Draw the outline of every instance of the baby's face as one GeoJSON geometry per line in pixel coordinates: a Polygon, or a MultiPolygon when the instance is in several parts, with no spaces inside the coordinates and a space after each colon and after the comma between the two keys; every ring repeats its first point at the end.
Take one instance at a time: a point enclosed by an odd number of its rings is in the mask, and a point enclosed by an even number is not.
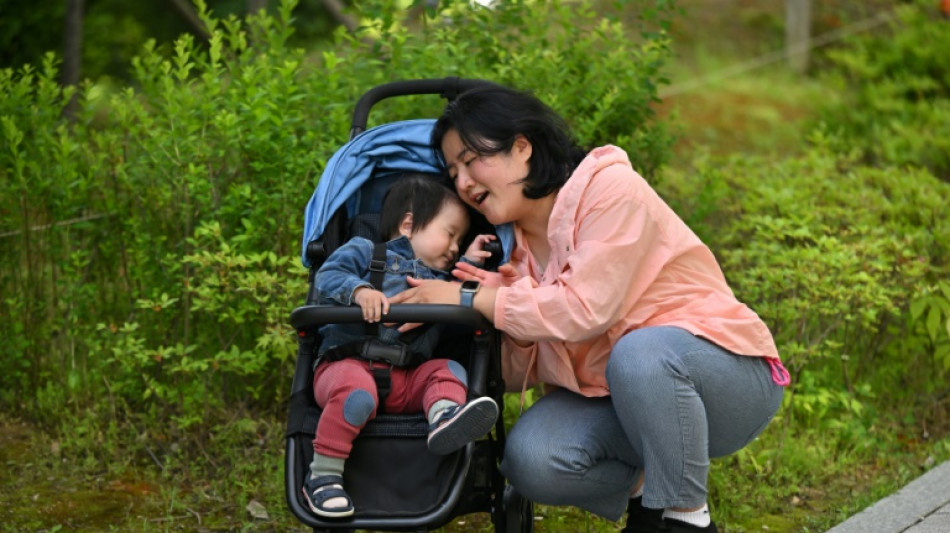
{"type": "Polygon", "coordinates": [[[434,268],[447,271],[458,259],[460,251],[460,243],[467,231],[469,222],[466,210],[457,202],[447,202],[426,227],[412,233],[409,238],[415,256],[428,266],[434,268]]]}

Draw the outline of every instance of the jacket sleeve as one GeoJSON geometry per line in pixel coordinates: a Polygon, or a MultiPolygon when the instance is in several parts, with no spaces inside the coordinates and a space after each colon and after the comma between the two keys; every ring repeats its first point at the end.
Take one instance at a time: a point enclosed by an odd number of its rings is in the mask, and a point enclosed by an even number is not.
{"type": "Polygon", "coordinates": [[[552,219],[549,236],[556,253],[564,252],[557,278],[551,283],[534,286],[529,278],[523,278],[509,287],[499,289],[495,304],[495,323],[498,328],[520,340],[582,342],[600,335],[618,321],[647,289],[673,255],[656,210],[656,202],[645,197],[656,193],[627,165],[613,165],[601,170],[584,190],[573,218],[573,235],[564,235],[563,226],[552,219]]]}
{"type": "Polygon", "coordinates": [[[315,285],[318,294],[321,298],[328,299],[343,305],[353,305],[352,295],[358,287],[372,287],[372,284],[363,279],[366,275],[372,254],[372,243],[365,239],[355,238],[348,241],[331,254],[318,271],[315,278],[315,285]]]}

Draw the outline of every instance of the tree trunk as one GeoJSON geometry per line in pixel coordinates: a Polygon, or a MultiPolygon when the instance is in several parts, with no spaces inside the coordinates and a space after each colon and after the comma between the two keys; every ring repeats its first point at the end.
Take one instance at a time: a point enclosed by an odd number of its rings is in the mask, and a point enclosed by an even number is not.
{"type": "Polygon", "coordinates": [[[332,18],[345,27],[350,33],[354,33],[358,26],[357,22],[344,13],[344,8],[342,2],[339,0],[321,0],[324,7],[330,14],[332,18]]]}
{"type": "MultiPolygon", "coordinates": [[[[79,85],[81,74],[84,8],[85,0],[66,0],[66,18],[64,32],[63,64],[61,74],[61,87],[75,86],[79,85]]],[[[78,94],[74,93],[63,110],[63,115],[70,119],[74,118],[78,105],[78,94]]]]}
{"type": "Polygon", "coordinates": [[[265,10],[267,6],[267,0],[246,0],[247,12],[248,15],[252,15],[258,12],[258,11],[265,10]]]}
{"type": "Polygon", "coordinates": [[[789,64],[796,73],[804,74],[808,68],[810,45],[811,7],[811,0],[786,0],[786,54],[789,64]]]}

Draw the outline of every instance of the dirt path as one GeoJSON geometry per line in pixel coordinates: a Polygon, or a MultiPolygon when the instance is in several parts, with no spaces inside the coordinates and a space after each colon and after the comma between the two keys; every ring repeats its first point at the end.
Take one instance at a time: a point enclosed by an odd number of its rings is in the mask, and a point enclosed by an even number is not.
{"type": "Polygon", "coordinates": [[[5,531],[18,532],[60,531],[83,532],[97,532],[113,530],[147,508],[147,495],[156,492],[157,488],[95,474],[83,473],[89,468],[77,463],[83,459],[66,457],[57,442],[49,438],[38,427],[18,421],[0,418],[0,495],[0,521],[5,531]]]}

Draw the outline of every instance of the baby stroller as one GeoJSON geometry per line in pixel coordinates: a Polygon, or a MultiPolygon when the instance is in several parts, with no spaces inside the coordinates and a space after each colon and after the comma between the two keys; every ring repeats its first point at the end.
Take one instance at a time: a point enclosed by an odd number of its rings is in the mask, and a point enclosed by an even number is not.
{"type": "MultiPolygon", "coordinates": [[[[400,95],[437,94],[449,100],[464,90],[489,82],[448,78],[395,82],[373,88],[360,98],[355,108],[349,142],[333,155],[306,209],[302,261],[309,269],[310,288],[306,303],[292,312],[289,321],[298,333],[299,346],[290,399],[285,454],[285,490],[290,511],[315,532],[369,530],[426,532],[443,526],[457,516],[477,512],[489,512],[496,532],[529,532],[533,530],[532,504],[507,485],[498,469],[505,443],[504,417],[499,417],[493,434],[446,456],[432,454],[426,446],[427,422],[422,413],[415,415],[381,413],[362,430],[347,461],[343,480],[356,508],[354,516],[344,519],[328,519],[311,513],[301,490],[313,453],[312,439],[321,413],[313,398],[312,364],[321,340],[318,329],[324,324],[363,322],[359,307],[319,305],[313,281],[317,270],[330,253],[356,234],[377,241],[376,226],[383,193],[404,172],[439,172],[438,162],[428,140],[435,120],[421,119],[386,124],[364,132],[370,108],[382,99],[400,95]]],[[[447,339],[440,344],[439,356],[457,359],[468,371],[469,396],[490,396],[502,407],[504,386],[501,376],[499,340],[491,324],[473,309],[454,305],[393,305],[384,322],[448,323],[447,339]]],[[[504,246],[492,254],[494,259],[510,240],[505,227],[497,233],[504,246]]]]}

